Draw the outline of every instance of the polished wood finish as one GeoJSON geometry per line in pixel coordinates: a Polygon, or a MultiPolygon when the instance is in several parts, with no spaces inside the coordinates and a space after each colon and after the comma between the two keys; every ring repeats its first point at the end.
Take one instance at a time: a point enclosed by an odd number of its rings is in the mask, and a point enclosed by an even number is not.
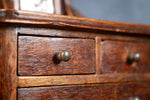
{"type": "Polygon", "coordinates": [[[119,41],[106,41],[108,40],[101,42],[102,46],[102,72],[103,74],[108,73],[149,73],[150,71],[150,60],[149,62],[150,56],[150,45],[149,47],[150,42],[135,42],[119,41]],[[141,56],[141,61],[137,62],[133,62],[132,64],[128,63],[127,58],[129,54],[130,53],[139,53],[141,56]]]}
{"type": "Polygon", "coordinates": [[[116,100],[149,100],[150,98],[150,85],[149,85],[150,83],[148,82],[139,82],[138,84],[138,82],[134,84],[121,84],[121,83],[117,85],[116,89],[117,91],[116,90],[117,97],[116,95],[116,100]]]}
{"type": "Polygon", "coordinates": [[[5,28],[7,27],[0,26],[0,43],[1,47],[0,56],[0,100],[16,100],[17,86],[17,69],[16,71],[17,67],[17,34],[15,30],[15,28],[9,27],[5,28]]]}
{"type": "Polygon", "coordinates": [[[43,87],[25,88],[19,88],[18,91],[18,99],[21,100],[58,100],[79,100],[131,100],[128,98],[134,98],[136,97],[140,99],[141,100],[149,100],[150,94],[150,87],[148,82],[144,84],[143,83],[139,83],[121,84],[108,84],[90,85],[72,86],[61,86],[47,87],[43,87]]]}
{"type": "Polygon", "coordinates": [[[43,87],[37,88],[39,87],[33,88],[19,88],[18,91],[18,100],[44,100],[42,99],[47,100],[109,100],[113,98],[114,86],[112,85],[86,85],[84,86],[64,86],[58,87],[60,86],[50,87],[43,87]]]}
{"type": "Polygon", "coordinates": [[[96,74],[101,74],[101,62],[102,64],[101,59],[102,59],[101,52],[101,44],[100,44],[102,40],[101,39],[100,37],[96,37],[95,39],[96,43],[95,42],[96,46],[96,74]]]}
{"type": "Polygon", "coordinates": [[[86,100],[84,99],[121,100],[135,99],[138,97],[142,100],[149,100],[150,90],[149,86],[150,78],[150,65],[149,61],[150,49],[149,45],[150,43],[150,25],[142,25],[126,23],[122,23],[107,21],[83,18],[64,16],[51,14],[14,10],[8,10],[0,9],[0,21],[1,25],[0,30],[0,46],[2,50],[0,50],[0,100],[25,100],[56,99],[56,100],[63,99],[77,99],[86,100]],[[53,56],[64,49],[71,51],[71,59],[67,62],[54,63],[53,56]],[[129,52],[137,52],[141,54],[142,58],[140,62],[134,62],[131,64],[127,64],[127,57],[129,52]]]}
{"type": "Polygon", "coordinates": [[[65,15],[66,13],[65,9],[64,0],[53,0],[54,4],[54,14],[56,14],[65,15]]]}
{"type": "Polygon", "coordinates": [[[42,27],[43,28],[38,28],[30,26],[31,27],[19,27],[18,32],[21,35],[39,36],[45,36],[60,37],[77,38],[91,39],[95,39],[97,37],[101,38],[103,40],[110,40],[127,41],[137,42],[137,40],[140,42],[147,42],[145,41],[149,42],[149,36],[141,35],[143,36],[139,35],[129,35],[122,33],[113,32],[107,31],[109,32],[105,31],[100,31],[100,32],[88,30],[82,30],[69,28],[65,29],[46,28],[42,27]]]}
{"type": "MultiPolygon", "coordinates": [[[[118,32],[122,32],[122,34],[137,34],[144,35],[142,34],[149,35],[150,35],[150,26],[148,25],[143,25],[127,23],[123,23],[110,21],[106,21],[93,19],[85,18],[76,17],[72,17],[60,15],[50,14],[33,12],[17,10],[9,10],[1,9],[0,12],[4,14],[6,16],[0,16],[0,22],[12,23],[19,24],[30,24],[39,26],[40,25],[43,27],[49,27],[54,26],[58,28],[58,27],[62,28],[66,28],[66,27],[71,29],[74,28],[87,29],[84,31],[89,30],[93,30],[106,31],[110,31],[117,32],[119,35],[120,33],[118,32]]],[[[111,34],[110,32],[109,34],[111,34]]]]}
{"type": "Polygon", "coordinates": [[[20,8],[20,0],[1,0],[4,7],[4,9],[15,9],[19,10],[20,8]]]}
{"type": "Polygon", "coordinates": [[[42,86],[47,86],[64,85],[68,85],[75,84],[73,85],[86,84],[91,84],[108,83],[113,83],[126,82],[130,82],[149,81],[150,79],[150,74],[115,74],[111,75],[112,74],[108,75],[71,75],[55,76],[19,76],[18,79],[18,87],[25,87],[42,86]]]}
{"type": "Polygon", "coordinates": [[[18,54],[18,58],[19,56],[18,63],[18,74],[21,75],[52,75],[59,74],[57,75],[64,74],[82,74],[95,73],[95,41],[91,39],[81,39],[65,38],[61,38],[45,37],[41,37],[25,36],[21,36],[19,37],[18,54]],[[68,62],[60,61],[56,58],[56,55],[60,52],[65,51],[63,50],[69,51],[71,54],[71,58],[68,62]]]}

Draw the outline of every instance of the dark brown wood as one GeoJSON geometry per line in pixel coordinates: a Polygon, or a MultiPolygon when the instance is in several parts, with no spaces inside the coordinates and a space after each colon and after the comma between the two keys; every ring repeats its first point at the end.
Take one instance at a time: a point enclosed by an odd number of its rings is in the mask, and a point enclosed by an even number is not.
{"type": "Polygon", "coordinates": [[[55,76],[19,76],[18,79],[18,87],[25,87],[42,86],[49,86],[62,85],[66,85],[77,84],[75,85],[84,84],[92,84],[109,83],[117,83],[122,82],[120,83],[126,82],[130,82],[149,81],[150,79],[150,74],[115,74],[111,75],[71,75],[55,76]]]}
{"type": "Polygon", "coordinates": [[[15,9],[19,10],[20,6],[20,0],[1,0],[3,3],[4,9],[15,9]]]}
{"type": "Polygon", "coordinates": [[[65,14],[65,9],[64,0],[53,0],[54,4],[54,14],[66,15],[65,14]]]}
{"type": "Polygon", "coordinates": [[[116,90],[117,97],[116,95],[116,100],[149,100],[150,98],[150,84],[149,86],[150,83],[146,82],[139,82],[136,84],[118,84],[116,90]]]}
{"type": "Polygon", "coordinates": [[[111,40],[126,41],[134,41],[134,42],[138,40],[139,41],[141,42],[150,41],[149,37],[147,36],[143,36],[133,35],[131,36],[127,35],[123,35],[113,32],[104,32],[102,31],[98,33],[93,31],[88,31],[84,30],[86,31],[74,30],[64,30],[49,28],[35,28],[30,26],[30,28],[28,27],[20,27],[18,30],[19,34],[24,35],[30,35],[35,36],[33,35],[42,36],[52,36],[63,37],[82,38],[95,39],[95,37],[99,37],[103,40],[111,40]]]}
{"type": "Polygon", "coordinates": [[[142,42],[135,42],[119,41],[109,41],[105,40],[107,41],[102,42],[102,72],[103,74],[108,73],[147,73],[145,72],[149,73],[150,71],[150,60],[149,62],[150,56],[150,45],[149,47],[150,42],[140,43],[142,42]],[[140,53],[141,57],[141,61],[137,62],[133,62],[132,64],[128,64],[127,61],[127,57],[130,52],[136,53],[140,53]]]}
{"type": "Polygon", "coordinates": [[[2,0],[0,0],[0,9],[1,9],[5,8],[3,7],[3,3],[2,0]]]}
{"type": "Polygon", "coordinates": [[[106,21],[93,19],[85,18],[73,17],[58,15],[42,13],[33,12],[17,10],[6,10],[2,9],[4,10],[0,10],[1,13],[3,13],[3,16],[0,16],[0,22],[12,23],[19,24],[27,24],[38,25],[42,25],[42,27],[51,27],[49,26],[63,27],[76,28],[85,29],[94,30],[105,31],[122,32],[122,34],[135,34],[146,35],[150,35],[150,26],[148,25],[143,25],[127,23],[114,22],[110,21],[106,21]]]}
{"type": "Polygon", "coordinates": [[[8,27],[2,27],[1,25],[0,30],[0,43],[1,47],[0,56],[0,100],[16,100],[17,86],[17,70],[16,72],[17,64],[17,34],[14,28],[8,27]]]}
{"type": "Polygon", "coordinates": [[[4,10],[0,10],[0,21],[1,25],[0,30],[0,43],[2,50],[0,50],[0,100],[14,100],[18,99],[25,100],[52,99],[57,100],[61,99],[66,100],[68,99],[83,100],[89,99],[94,100],[125,100],[136,99],[137,96],[142,100],[149,100],[150,90],[149,84],[150,78],[150,64],[149,60],[150,50],[150,25],[142,25],[126,23],[122,23],[98,20],[85,18],[81,18],[49,14],[15,10],[4,10]],[[54,59],[56,54],[64,50],[69,50],[72,55],[72,59],[67,62],[61,62],[59,63],[54,59]],[[141,54],[142,58],[141,62],[135,62],[132,64],[127,64],[127,57],[129,52],[137,52],[141,54]],[[16,88],[18,88],[18,98],[16,98],[17,93],[16,88]],[[18,71],[18,77],[16,76],[18,71]]]}
{"type": "Polygon", "coordinates": [[[96,37],[95,39],[96,43],[95,42],[96,46],[96,74],[101,74],[101,62],[102,64],[101,59],[102,59],[101,52],[101,46],[100,41],[101,43],[101,38],[100,37],[96,37]]]}
{"type": "Polygon", "coordinates": [[[73,15],[74,11],[73,13],[72,9],[73,8],[71,4],[72,4],[72,1],[70,0],[64,0],[64,4],[66,13],[68,16],[73,16],[74,14],[73,15]]]}
{"type": "MultiPolygon", "coordinates": [[[[139,83],[121,84],[108,84],[90,85],[72,86],[63,86],[45,87],[25,88],[19,88],[18,91],[18,99],[21,100],[67,100],[89,100],[130,100],[130,98],[134,98],[138,98],[138,100],[149,100],[150,94],[150,87],[148,82],[144,83],[139,83]]],[[[136,99],[132,99],[134,100],[136,99]]]]}
{"type": "Polygon", "coordinates": [[[19,39],[19,51],[18,58],[18,74],[21,75],[45,75],[64,74],[82,74],[95,73],[95,41],[91,39],[81,39],[63,38],[43,37],[24,36],[20,36],[19,39]],[[71,60],[70,60],[66,62],[61,62],[56,59],[56,54],[64,50],[69,51],[71,54],[71,60]]]}
{"type": "Polygon", "coordinates": [[[114,99],[114,86],[112,85],[87,85],[85,86],[60,86],[48,87],[32,88],[19,88],[18,91],[18,100],[107,100],[114,99]]]}

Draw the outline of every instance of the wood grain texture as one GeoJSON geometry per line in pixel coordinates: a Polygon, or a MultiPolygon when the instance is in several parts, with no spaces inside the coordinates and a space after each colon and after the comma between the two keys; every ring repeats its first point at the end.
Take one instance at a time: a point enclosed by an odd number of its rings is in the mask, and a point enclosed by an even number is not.
{"type": "Polygon", "coordinates": [[[124,84],[118,84],[116,89],[117,91],[116,90],[117,95],[116,99],[119,100],[149,100],[150,98],[150,86],[148,82],[141,82],[137,84],[126,84],[128,85],[124,84]]]}
{"type": "Polygon", "coordinates": [[[88,85],[84,86],[62,86],[48,87],[32,88],[19,88],[18,91],[18,100],[109,100],[113,98],[114,97],[113,93],[114,91],[114,86],[112,85],[88,85]]]}
{"type": "Polygon", "coordinates": [[[150,65],[149,61],[150,49],[149,45],[150,27],[149,25],[142,25],[126,23],[122,23],[98,20],[93,19],[81,18],[49,14],[15,10],[6,10],[2,9],[4,10],[0,10],[0,23],[2,24],[0,30],[0,45],[2,45],[0,53],[0,100],[16,100],[16,96],[17,92],[16,90],[18,85],[18,99],[31,100],[50,99],[59,100],[57,99],[83,100],[87,99],[96,100],[94,99],[109,100],[113,99],[116,100],[127,100],[133,97],[138,97],[143,100],[149,100],[150,96],[149,83],[146,82],[150,80],[150,65]],[[69,49],[72,55],[72,59],[68,62],[62,62],[59,64],[54,63],[54,59],[52,59],[56,53],[65,49],[69,49]],[[126,65],[126,58],[131,49],[132,52],[140,52],[142,56],[142,61],[138,63],[134,63],[131,65],[126,65]],[[18,26],[19,39],[18,42],[19,49],[18,56],[18,79],[16,70],[17,64],[17,32],[13,29],[18,26]],[[124,84],[126,83],[134,82],[137,84],[124,84]],[[69,75],[71,74],[85,74],[83,75],[69,75]],[[101,59],[102,60],[102,71],[101,69],[101,59]],[[102,55],[100,54],[100,50],[102,50],[102,55]],[[46,75],[55,75],[53,76],[44,76],[46,75]],[[10,29],[10,25],[11,26],[15,27],[10,29]],[[8,28],[5,28],[6,24],[8,28]],[[104,40],[103,42],[100,40],[104,40]],[[102,56],[102,58],[98,56],[102,56]]]}
{"type": "Polygon", "coordinates": [[[0,43],[1,47],[0,56],[0,100],[16,100],[17,86],[17,70],[16,72],[17,68],[17,34],[15,30],[15,28],[7,27],[9,28],[3,27],[1,25],[0,30],[0,43]]]}
{"type": "Polygon", "coordinates": [[[107,83],[117,83],[122,82],[120,83],[124,82],[145,81],[149,81],[150,79],[150,74],[115,74],[111,75],[72,75],[56,76],[19,76],[18,79],[18,87],[24,87],[41,86],[47,86],[62,85],[66,85],[77,84],[75,85],[82,84],[90,84],[107,83]]]}
{"type": "Polygon", "coordinates": [[[95,39],[95,37],[101,37],[101,39],[106,40],[110,40],[127,41],[137,41],[137,40],[141,42],[150,41],[150,37],[147,36],[135,35],[134,34],[132,35],[123,34],[114,32],[101,31],[99,32],[87,30],[82,30],[70,28],[64,29],[49,28],[45,28],[39,27],[41,28],[36,28],[32,26],[28,27],[19,27],[18,32],[21,35],[30,35],[35,36],[33,35],[38,36],[44,36],[61,37],[67,37],[78,38],[95,39]]]}
{"type": "MultiPolygon", "coordinates": [[[[137,100],[149,100],[150,94],[150,87],[148,82],[144,83],[134,83],[124,84],[126,83],[120,84],[108,84],[90,85],[70,86],[61,86],[47,87],[43,87],[25,88],[19,88],[18,91],[18,100],[130,100],[131,98],[140,98],[137,100]]],[[[134,100],[136,99],[132,99],[134,100]]]]}
{"type": "Polygon", "coordinates": [[[10,23],[21,24],[39,25],[43,25],[41,26],[46,27],[54,26],[59,27],[76,28],[86,29],[103,31],[107,31],[120,32],[123,34],[137,34],[150,35],[150,26],[148,25],[143,25],[127,23],[123,23],[117,22],[107,21],[92,19],[86,18],[72,17],[59,15],[43,13],[31,12],[27,11],[15,10],[7,10],[1,9],[0,11],[2,14],[2,16],[0,16],[0,22],[10,23]]]}
{"type": "Polygon", "coordinates": [[[100,74],[101,72],[101,62],[102,64],[101,60],[101,56],[102,58],[101,53],[101,46],[100,41],[101,43],[101,38],[100,37],[96,37],[95,39],[96,43],[96,74],[100,74]]]}
{"type": "Polygon", "coordinates": [[[105,40],[107,41],[102,42],[102,72],[103,74],[108,73],[149,73],[150,71],[150,60],[149,62],[150,56],[150,42],[148,42],[142,43],[137,41],[137,42],[118,41],[109,41],[105,40]],[[127,61],[127,57],[130,52],[136,53],[140,53],[141,57],[141,61],[137,62],[135,62],[132,64],[128,64],[127,61]]]}
{"type": "Polygon", "coordinates": [[[19,51],[18,58],[19,56],[18,63],[18,74],[21,75],[45,75],[64,74],[82,74],[95,73],[95,41],[91,39],[78,39],[66,38],[62,38],[42,37],[24,36],[20,36],[19,39],[19,51]],[[71,54],[71,58],[69,61],[65,62],[60,62],[56,59],[56,55],[59,51],[60,52],[64,50],[69,51],[71,54]]]}
{"type": "Polygon", "coordinates": [[[117,83],[116,92],[116,96],[117,94],[116,100],[149,100],[150,98],[150,85],[149,85],[150,83],[148,82],[136,82],[138,83],[130,84],[120,84],[122,83],[118,84],[117,83]]]}

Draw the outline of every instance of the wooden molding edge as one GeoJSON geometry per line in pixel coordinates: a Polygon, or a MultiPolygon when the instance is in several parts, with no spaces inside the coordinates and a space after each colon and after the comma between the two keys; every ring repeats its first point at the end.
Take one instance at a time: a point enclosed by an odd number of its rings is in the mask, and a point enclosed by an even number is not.
{"type": "Polygon", "coordinates": [[[51,14],[38,12],[28,11],[19,10],[7,9],[0,9],[0,23],[24,24],[39,25],[44,25],[47,27],[51,26],[64,27],[68,27],[77,28],[86,29],[104,31],[122,32],[123,33],[146,35],[150,35],[150,25],[139,24],[125,23],[111,21],[107,21],[94,19],[78,17],[65,16],[61,15],[51,14]]]}
{"type": "Polygon", "coordinates": [[[107,75],[73,75],[57,76],[18,76],[18,87],[25,87],[42,86],[46,86],[63,85],[72,85],[87,84],[91,84],[106,83],[110,83],[125,82],[142,81],[147,81],[149,80],[150,82],[150,74],[112,74],[114,75],[110,74],[105,74],[107,75]]]}

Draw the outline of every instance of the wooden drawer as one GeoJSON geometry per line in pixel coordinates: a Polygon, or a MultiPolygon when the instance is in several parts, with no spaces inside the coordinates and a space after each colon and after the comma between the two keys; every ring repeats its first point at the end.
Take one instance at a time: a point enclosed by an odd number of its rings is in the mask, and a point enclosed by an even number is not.
{"type": "Polygon", "coordinates": [[[120,84],[122,83],[118,84],[117,83],[116,90],[116,99],[119,100],[149,100],[150,98],[150,85],[149,85],[150,83],[146,82],[144,82],[138,83],[138,82],[134,84],[129,83],[131,84],[120,84]]]}
{"type": "Polygon", "coordinates": [[[148,42],[143,43],[139,42],[133,42],[117,41],[106,41],[108,40],[101,42],[102,48],[102,73],[143,73],[150,72],[150,46],[148,42]],[[141,60],[138,62],[136,62],[128,63],[128,60],[127,60],[129,53],[139,53],[141,56],[141,60]]]}
{"type": "Polygon", "coordinates": [[[18,54],[18,74],[21,75],[46,75],[73,74],[84,74],[95,73],[95,41],[92,39],[85,39],[61,38],[45,37],[23,36],[19,36],[19,40],[18,47],[19,45],[18,54]],[[56,59],[56,54],[64,50],[65,50],[66,50],[70,52],[71,54],[71,58],[70,60],[66,62],[62,61],[61,62],[56,59]]]}
{"type": "Polygon", "coordinates": [[[150,87],[148,82],[143,84],[139,83],[121,84],[108,84],[90,85],[72,86],[62,86],[44,87],[24,88],[18,88],[18,100],[149,100],[150,96],[150,87]]]}
{"type": "Polygon", "coordinates": [[[114,86],[112,85],[85,85],[81,86],[61,86],[47,87],[43,87],[27,88],[19,88],[18,91],[18,100],[111,100],[111,99],[113,100],[114,96],[114,86]]]}

